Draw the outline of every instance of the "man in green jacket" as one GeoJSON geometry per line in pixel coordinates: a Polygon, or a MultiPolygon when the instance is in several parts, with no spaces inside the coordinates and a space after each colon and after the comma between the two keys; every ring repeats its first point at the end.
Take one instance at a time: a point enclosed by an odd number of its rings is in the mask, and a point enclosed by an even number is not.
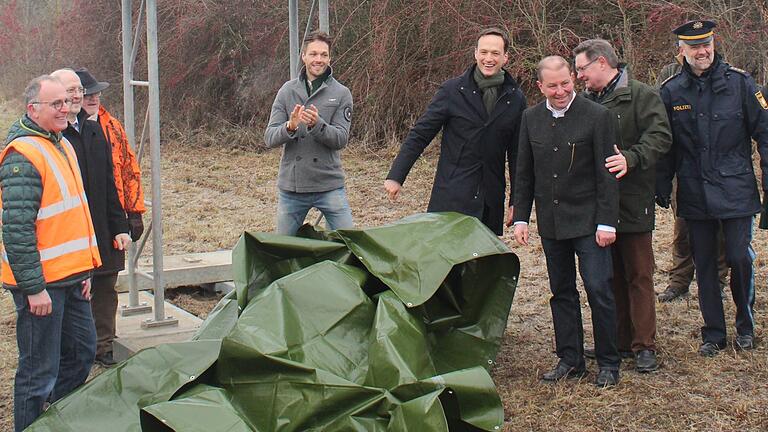
{"type": "Polygon", "coordinates": [[[620,64],[616,52],[609,42],[599,39],[583,41],[574,50],[576,75],[586,86],[586,97],[608,108],[617,120],[617,144],[614,148],[615,154],[606,159],[606,167],[619,179],[619,219],[616,241],[613,246],[613,288],[616,301],[618,336],[618,349],[627,357],[634,355],[638,372],[649,372],[657,369],[655,335],[656,337],[655,294],[653,281],[654,259],[652,244],[652,231],[654,227],[655,164],[658,159],[670,149],[672,137],[665,108],[659,96],[650,86],[630,78],[628,68],[620,64]]]}

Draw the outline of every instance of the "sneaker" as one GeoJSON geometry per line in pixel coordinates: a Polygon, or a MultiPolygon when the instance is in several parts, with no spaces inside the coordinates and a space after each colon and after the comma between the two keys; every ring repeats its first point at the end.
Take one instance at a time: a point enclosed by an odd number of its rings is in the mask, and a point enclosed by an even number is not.
{"type": "MultiPolygon", "coordinates": [[[[596,359],[595,349],[593,348],[585,348],[584,351],[584,356],[589,359],[596,359]]],[[[630,359],[634,358],[634,353],[631,351],[625,351],[619,350],[619,354],[622,359],[630,359]]]]}
{"type": "Polygon", "coordinates": [[[739,335],[734,339],[734,344],[736,349],[742,351],[746,351],[754,349],[754,339],[752,335],[739,335]]]}
{"type": "Polygon", "coordinates": [[[689,291],[687,288],[668,286],[665,291],[661,292],[657,297],[660,302],[669,302],[678,298],[688,295],[689,291]]]}
{"type": "Polygon", "coordinates": [[[654,371],[658,369],[658,365],[655,352],[651,350],[642,350],[637,353],[635,357],[636,361],[636,370],[641,373],[646,373],[654,371]]]}
{"type": "Polygon", "coordinates": [[[718,352],[723,348],[718,345],[714,343],[710,342],[705,342],[700,346],[699,351],[699,355],[706,357],[713,357],[718,354],[718,352]]]}
{"type": "Polygon", "coordinates": [[[95,359],[95,363],[104,368],[110,368],[117,363],[113,358],[113,354],[111,351],[101,355],[97,355],[95,359]]]}
{"type": "Polygon", "coordinates": [[[618,384],[619,380],[619,371],[617,370],[600,369],[595,382],[595,386],[600,388],[604,388],[614,386],[618,384]]]}

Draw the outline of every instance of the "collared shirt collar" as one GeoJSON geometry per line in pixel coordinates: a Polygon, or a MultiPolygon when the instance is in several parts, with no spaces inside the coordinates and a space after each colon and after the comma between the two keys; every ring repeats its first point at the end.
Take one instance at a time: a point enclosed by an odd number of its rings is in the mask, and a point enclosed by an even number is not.
{"type": "Polygon", "coordinates": [[[546,99],[546,107],[552,114],[552,118],[561,118],[565,116],[565,114],[569,109],[576,97],[576,93],[573,90],[571,100],[565,108],[561,110],[557,110],[556,108],[552,107],[548,99],[546,99]]]}
{"type": "Polygon", "coordinates": [[[626,76],[626,69],[623,65],[619,65],[616,74],[602,90],[598,92],[587,90],[587,94],[591,100],[601,104],[616,88],[626,86],[627,81],[626,76]]]}

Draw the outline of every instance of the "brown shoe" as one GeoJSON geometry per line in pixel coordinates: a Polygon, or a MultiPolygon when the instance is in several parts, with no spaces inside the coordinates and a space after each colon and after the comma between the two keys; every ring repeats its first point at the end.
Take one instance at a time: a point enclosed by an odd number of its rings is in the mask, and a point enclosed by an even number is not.
{"type": "Polygon", "coordinates": [[[659,302],[669,302],[678,298],[688,295],[689,291],[688,288],[684,288],[670,286],[663,292],[657,295],[659,302]]]}

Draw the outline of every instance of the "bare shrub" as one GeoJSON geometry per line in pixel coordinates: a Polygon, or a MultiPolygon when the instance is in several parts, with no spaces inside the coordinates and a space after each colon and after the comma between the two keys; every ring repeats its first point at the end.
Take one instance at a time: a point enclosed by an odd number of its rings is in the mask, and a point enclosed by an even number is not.
{"type": "MultiPolygon", "coordinates": [[[[729,62],[752,73],[760,84],[765,82],[768,71],[768,7],[764,0],[685,0],[674,2],[663,0],[508,0],[500,3],[483,0],[380,0],[373,2],[334,0],[331,5],[331,34],[336,40],[332,56],[335,77],[352,89],[355,100],[353,138],[374,147],[400,140],[418,117],[442,81],[459,74],[473,62],[472,51],[478,29],[492,24],[508,30],[511,38],[509,72],[518,79],[532,104],[540,99],[533,74],[534,65],[543,55],[560,54],[570,58],[570,51],[583,39],[601,37],[612,41],[636,78],[652,83],[660,67],[671,61],[676,48],[670,30],[687,19],[706,18],[718,21],[717,48],[729,62]]],[[[166,133],[171,124],[178,130],[211,132],[254,129],[239,140],[220,140],[220,145],[243,145],[243,139],[256,140],[250,147],[262,147],[261,137],[276,90],[288,77],[288,50],[287,9],[285,0],[166,0],[158,4],[162,116],[166,133]]],[[[35,2],[0,0],[0,58],[12,60],[0,63],[0,85],[6,98],[16,95],[30,77],[63,66],[86,66],[102,79],[118,84],[122,78],[119,0],[39,0],[35,2]]],[[[145,79],[145,45],[139,51],[136,79],[145,79]]],[[[301,2],[300,18],[307,19],[309,2],[301,2]]],[[[134,2],[134,21],[140,2],[134,2]]],[[[136,93],[140,102],[145,95],[141,90],[136,93]]],[[[117,84],[109,92],[120,92],[117,84]]]]}

